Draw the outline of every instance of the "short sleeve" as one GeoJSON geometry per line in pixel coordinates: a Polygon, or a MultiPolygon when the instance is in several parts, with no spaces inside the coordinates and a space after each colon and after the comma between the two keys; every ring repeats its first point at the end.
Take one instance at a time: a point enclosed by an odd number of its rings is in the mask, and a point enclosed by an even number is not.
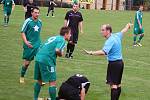
{"type": "Polygon", "coordinates": [[[21,32],[21,33],[25,33],[27,30],[28,26],[30,22],[30,18],[26,19],[22,27],[21,32]]]}
{"type": "Polygon", "coordinates": [[[81,12],[80,15],[81,16],[79,20],[79,22],[83,21],[83,18],[81,12]]]}
{"type": "Polygon", "coordinates": [[[123,35],[123,33],[121,32],[116,33],[116,34],[122,41],[123,35]]]}
{"type": "Polygon", "coordinates": [[[12,4],[15,4],[14,0],[12,0],[12,4]]]}
{"type": "Polygon", "coordinates": [[[112,48],[114,44],[114,42],[111,38],[111,40],[107,40],[104,45],[102,49],[105,53],[107,55],[112,48]]]}
{"type": "Polygon", "coordinates": [[[63,50],[65,47],[65,41],[58,41],[57,46],[56,44],[56,49],[58,49],[62,51],[63,51],[63,50]]]}
{"type": "Polygon", "coordinates": [[[68,20],[69,18],[69,12],[67,12],[65,18],[65,20],[68,20]]]}

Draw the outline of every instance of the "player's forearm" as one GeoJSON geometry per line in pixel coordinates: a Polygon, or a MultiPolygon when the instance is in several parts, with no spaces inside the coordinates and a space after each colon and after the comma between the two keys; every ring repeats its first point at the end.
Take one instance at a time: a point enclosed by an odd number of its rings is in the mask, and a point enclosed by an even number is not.
{"type": "Polygon", "coordinates": [[[22,39],[25,44],[28,42],[26,38],[25,33],[21,33],[21,35],[22,39]]]}
{"type": "Polygon", "coordinates": [[[133,24],[129,23],[125,26],[126,27],[121,30],[122,33],[126,33],[128,30],[128,28],[129,30],[132,25],[133,24]]]}
{"type": "Polygon", "coordinates": [[[141,28],[142,26],[139,19],[138,20],[138,24],[141,28]]]}
{"type": "Polygon", "coordinates": [[[93,51],[89,51],[85,50],[86,53],[90,55],[105,55],[105,52],[103,50],[93,51]]]}
{"type": "Polygon", "coordinates": [[[80,95],[81,99],[81,100],[85,100],[85,88],[82,88],[80,95]]]}
{"type": "Polygon", "coordinates": [[[79,28],[81,33],[83,32],[83,22],[80,22],[79,24],[79,28]]]}
{"type": "Polygon", "coordinates": [[[65,20],[64,22],[64,26],[69,26],[67,25],[68,21],[68,20],[65,20]]]}
{"type": "Polygon", "coordinates": [[[15,6],[15,4],[13,4],[12,8],[12,12],[14,10],[15,6]]]}

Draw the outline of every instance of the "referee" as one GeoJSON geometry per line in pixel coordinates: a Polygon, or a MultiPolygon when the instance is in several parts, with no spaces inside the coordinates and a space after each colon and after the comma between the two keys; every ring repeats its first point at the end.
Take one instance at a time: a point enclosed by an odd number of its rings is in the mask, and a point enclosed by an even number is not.
{"type": "Polygon", "coordinates": [[[129,23],[125,26],[126,27],[122,29],[121,32],[115,33],[112,34],[112,27],[108,24],[102,25],[101,30],[102,36],[106,38],[108,40],[106,40],[104,45],[102,49],[103,50],[93,51],[89,51],[85,50],[86,53],[92,55],[106,55],[108,60],[108,65],[107,72],[106,83],[110,85],[111,91],[111,100],[119,100],[119,97],[121,93],[121,82],[124,66],[124,64],[122,56],[122,48],[121,41],[122,43],[123,34],[126,33],[131,26],[133,24],[129,23]]]}
{"type": "Polygon", "coordinates": [[[73,58],[73,56],[72,56],[75,46],[76,43],[77,45],[79,31],[80,28],[80,32],[83,33],[82,25],[83,21],[83,19],[82,14],[78,11],[79,7],[79,4],[75,3],[74,2],[72,10],[68,11],[66,14],[65,18],[64,25],[70,27],[71,29],[71,36],[70,40],[67,45],[67,49],[65,57],[68,58],[73,58]]]}
{"type": "Polygon", "coordinates": [[[85,100],[85,95],[87,92],[90,86],[90,83],[88,79],[84,76],[79,74],[76,74],[72,76],[67,79],[68,80],[63,83],[62,84],[60,87],[58,94],[58,96],[57,100],[85,100]]]}

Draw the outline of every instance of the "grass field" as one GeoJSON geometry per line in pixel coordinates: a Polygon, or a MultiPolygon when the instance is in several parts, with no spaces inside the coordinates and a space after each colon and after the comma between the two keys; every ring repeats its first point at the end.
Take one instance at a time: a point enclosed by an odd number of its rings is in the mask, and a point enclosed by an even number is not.
{"type": "MultiPolygon", "coordinates": [[[[99,33],[100,25],[107,23],[111,24],[113,27],[113,31],[116,32],[120,31],[130,20],[130,16],[133,20],[135,11],[109,11],[87,10],[81,10],[84,18],[84,34],[80,34],[79,41],[74,53],[74,59],[70,59],[60,58],[57,59],[57,78],[58,76],[57,84],[58,89],[61,83],[70,76],[76,73],[82,74],[88,77],[91,82],[91,86],[85,100],[110,100],[110,94],[109,87],[105,83],[106,72],[107,66],[107,61],[105,57],[103,57],[84,55],[81,50],[84,48],[91,50],[96,50],[101,49],[103,45],[105,40],[99,33]]],[[[2,27],[3,21],[3,13],[1,9],[0,12],[0,56],[1,54],[0,61],[0,100],[33,100],[33,85],[34,81],[33,78],[33,74],[34,62],[32,62],[28,71],[26,75],[26,84],[19,84],[19,76],[20,70],[22,63],[22,41],[20,35],[20,28],[23,23],[24,19],[24,13],[22,7],[16,5],[15,11],[12,13],[9,25],[8,27],[2,27]]],[[[120,100],[150,100],[150,51],[149,53],[150,47],[150,26],[149,21],[150,16],[149,12],[144,12],[143,23],[145,30],[145,36],[142,41],[143,47],[132,47],[132,41],[133,43],[132,34],[132,29],[128,31],[123,40],[123,54],[125,65],[122,82],[122,92],[120,100]]],[[[41,12],[40,19],[42,20],[43,24],[41,35],[42,40],[44,40],[50,36],[57,35],[61,26],[63,26],[64,18],[67,9],[55,9],[56,13],[55,18],[49,17],[48,19],[46,16],[47,8],[41,8],[41,12]]],[[[48,89],[47,91],[48,86],[44,86],[41,91],[40,97],[48,97],[48,89]]]]}

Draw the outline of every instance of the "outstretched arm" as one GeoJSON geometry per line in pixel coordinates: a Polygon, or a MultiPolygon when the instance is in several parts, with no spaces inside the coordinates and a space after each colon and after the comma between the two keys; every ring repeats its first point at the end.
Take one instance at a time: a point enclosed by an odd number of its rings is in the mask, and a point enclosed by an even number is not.
{"type": "Polygon", "coordinates": [[[103,50],[93,51],[84,50],[85,53],[91,55],[105,55],[105,52],[103,50]]]}
{"type": "Polygon", "coordinates": [[[127,32],[133,24],[129,23],[120,31],[123,33],[123,34],[127,32]]]}

